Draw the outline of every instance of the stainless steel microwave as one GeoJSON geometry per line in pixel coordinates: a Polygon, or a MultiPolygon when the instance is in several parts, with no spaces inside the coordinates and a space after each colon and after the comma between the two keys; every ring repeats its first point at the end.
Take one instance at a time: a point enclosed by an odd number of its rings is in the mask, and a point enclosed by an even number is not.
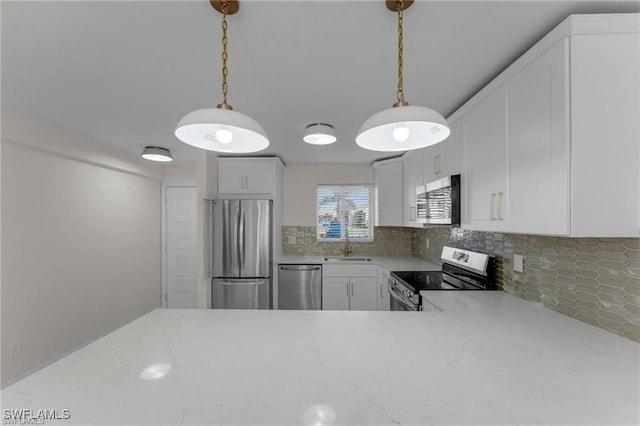
{"type": "Polygon", "coordinates": [[[416,188],[416,221],[424,225],[447,225],[456,226],[460,224],[460,200],[461,196],[460,185],[460,174],[448,176],[416,188]]]}

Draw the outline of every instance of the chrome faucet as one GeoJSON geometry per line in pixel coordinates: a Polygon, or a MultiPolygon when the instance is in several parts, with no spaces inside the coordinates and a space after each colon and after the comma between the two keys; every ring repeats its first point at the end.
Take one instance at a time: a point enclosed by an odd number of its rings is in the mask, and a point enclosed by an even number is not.
{"type": "Polygon", "coordinates": [[[345,244],[343,249],[343,253],[345,257],[348,257],[350,253],[354,252],[353,251],[351,244],[350,245],[349,235],[348,231],[345,231],[345,244]]]}

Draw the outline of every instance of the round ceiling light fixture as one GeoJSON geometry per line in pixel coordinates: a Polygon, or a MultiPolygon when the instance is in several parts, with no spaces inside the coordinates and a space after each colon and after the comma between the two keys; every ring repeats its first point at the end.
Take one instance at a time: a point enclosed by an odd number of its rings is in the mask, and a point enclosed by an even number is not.
{"type": "Polygon", "coordinates": [[[307,143],[314,145],[327,145],[333,143],[337,140],[334,128],[330,124],[322,123],[314,123],[307,126],[304,133],[303,140],[307,143]]]}
{"type": "Polygon", "coordinates": [[[386,0],[387,9],[398,13],[398,71],[397,102],[390,108],[377,113],[366,120],[359,130],[356,139],[356,143],[363,148],[375,151],[405,151],[418,149],[433,145],[442,141],[450,135],[450,129],[446,120],[441,114],[432,109],[419,106],[411,106],[405,101],[403,87],[403,10],[407,8],[412,4],[414,0],[386,0]]]}
{"type": "Polygon", "coordinates": [[[227,15],[235,14],[239,9],[239,2],[235,0],[209,0],[213,7],[223,15],[222,26],[222,85],[223,101],[214,108],[199,109],[185,115],[179,122],[175,130],[175,134],[178,139],[185,143],[198,148],[225,153],[248,153],[262,151],[270,145],[266,133],[259,123],[247,115],[234,111],[231,105],[227,104],[228,75],[227,62],[228,58],[227,43],[227,15]]]}
{"type": "Polygon", "coordinates": [[[142,153],[142,157],[148,160],[160,162],[169,162],[173,161],[172,155],[169,149],[161,147],[153,146],[146,146],[142,153]]]}

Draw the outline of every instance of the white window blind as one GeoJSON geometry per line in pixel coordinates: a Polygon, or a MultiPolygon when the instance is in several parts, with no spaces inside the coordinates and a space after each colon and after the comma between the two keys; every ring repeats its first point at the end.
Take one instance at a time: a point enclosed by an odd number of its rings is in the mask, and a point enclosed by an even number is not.
{"type": "Polygon", "coordinates": [[[317,237],[319,241],[342,241],[345,237],[347,231],[351,241],[373,241],[373,185],[317,185],[317,237]]]}

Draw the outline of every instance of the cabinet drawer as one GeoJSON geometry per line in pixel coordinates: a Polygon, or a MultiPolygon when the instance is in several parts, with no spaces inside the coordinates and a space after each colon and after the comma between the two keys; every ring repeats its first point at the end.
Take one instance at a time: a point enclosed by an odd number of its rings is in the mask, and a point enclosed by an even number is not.
{"type": "Polygon", "coordinates": [[[328,277],[377,277],[377,265],[332,265],[334,264],[327,265],[326,263],[323,267],[323,276],[328,277]]]}

